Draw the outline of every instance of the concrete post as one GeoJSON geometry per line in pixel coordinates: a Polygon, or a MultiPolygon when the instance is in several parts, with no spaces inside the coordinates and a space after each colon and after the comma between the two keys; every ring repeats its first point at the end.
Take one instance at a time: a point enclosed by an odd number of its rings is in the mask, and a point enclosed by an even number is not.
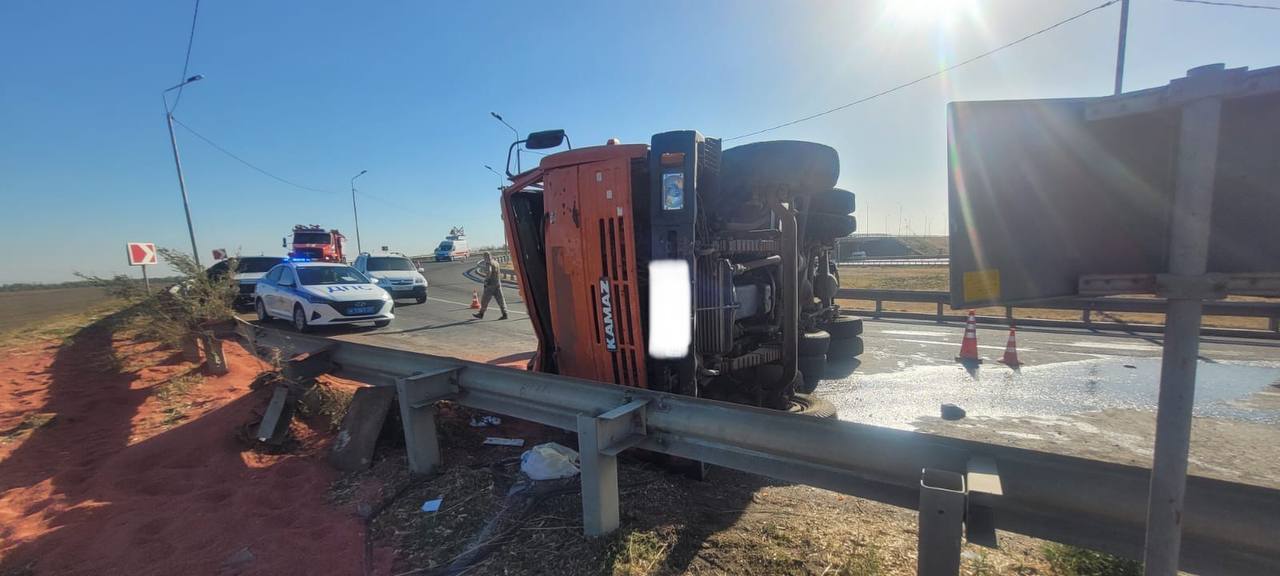
{"type": "MultiPolygon", "coordinates": [[[[1157,416],[1155,445],[1149,496],[1144,561],[1145,574],[1149,576],[1175,576],[1178,571],[1194,393],[1204,292],[1190,287],[1206,273],[1213,194],[1222,103],[1218,95],[1187,102],[1182,111],[1170,232],[1170,276],[1179,282],[1169,294],[1157,416]]],[[[1224,79],[1223,66],[1219,64],[1189,70],[1184,89],[1211,87],[1224,79]]]]}

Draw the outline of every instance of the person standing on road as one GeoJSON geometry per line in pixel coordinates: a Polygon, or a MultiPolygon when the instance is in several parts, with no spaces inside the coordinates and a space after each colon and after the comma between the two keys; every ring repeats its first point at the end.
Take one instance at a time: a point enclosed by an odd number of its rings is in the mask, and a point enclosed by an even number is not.
{"type": "Polygon", "coordinates": [[[500,271],[490,252],[484,252],[482,262],[486,265],[483,295],[479,312],[474,314],[475,318],[482,319],[491,299],[495,299],[502,313],[500,320],[508,319],[508,315],[504,297],[501,288],[500,271]]]}

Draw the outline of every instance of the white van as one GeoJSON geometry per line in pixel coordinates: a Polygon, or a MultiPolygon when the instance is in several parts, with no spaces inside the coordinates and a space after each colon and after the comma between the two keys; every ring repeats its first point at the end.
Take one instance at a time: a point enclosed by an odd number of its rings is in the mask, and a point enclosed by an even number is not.
{"type": "Polygon", "coordinates": [[[447,238],[441,242],[435,251],[435,261],[445,261],[464,260],[470,256],[467,239],[463,239],[447,238]]]}

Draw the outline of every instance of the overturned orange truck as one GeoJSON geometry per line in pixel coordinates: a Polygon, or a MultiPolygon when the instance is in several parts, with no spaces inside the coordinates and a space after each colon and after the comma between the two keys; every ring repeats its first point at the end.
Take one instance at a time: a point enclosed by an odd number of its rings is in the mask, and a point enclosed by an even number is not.
{"type": "MultiPolygon", "coordinates": [[[[655,134],[648,144],[609,144],[563,151],[545,156],[537,167],[512,176],[501,197],[507,240],[539,344],[531,369],[606,382],[798,412],[834,415],[831,404],[812,394],[831,362],[849,365],[863,350],[861,319],[843,315],[834,300],[839,283],[831,258],[835,240],[855,231],[855,194],[835,187],[840,168],[836,150],[820,144],[795,141],[758,142],[722,150],[720,141],[689,130],[655,134]]],[[[569,144],[563,130],[533,133],[510,148],[549,149],[569,144]]]]}

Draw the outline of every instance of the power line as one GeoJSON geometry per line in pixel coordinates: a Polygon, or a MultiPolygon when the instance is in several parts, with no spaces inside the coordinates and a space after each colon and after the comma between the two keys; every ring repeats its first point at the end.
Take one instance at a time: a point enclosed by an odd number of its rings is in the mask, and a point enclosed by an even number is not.
{"type": "Polygon", "coordinates": [[[1211,6],[1241,8],[1252,9],[1271,10],[1280,11],[1280,6],[1249,4],[1229,2],[1225,2],[1206,0],[1173,0],[1176,2],[1207,5],[1211,6]]]}
{"type": "MultiPolygon", "coordinates": [[[[186,52],[182,74],[179,80],[184,83],[187,78],[189,64],[196,28],[200,0],[195,0],[195,4],[186,52]]],[[[179,87],[174,103],[170,110],[170,113],[175,112],[180,101],[185,85],[179,87]]]]}
{"type": "MultiPolygon", "coordinates": [[[[346,194],[341,192],[316,188],[303,185],[279,176],[264,169],[246,160],[201,134],[175,117],[172,121],[216,150],[250,168],[266,176],[289,186],[305,191],[329,194],[346,194]]],[[[375,200],[404,211],[417,213],[416,211],[401,204],[361,190],[356,190],[358,195],[375,200]]]]}
{"type": "Polygon", "coordinates": [[[724,139],[730,141],[750,137],[807,121],[855,106],[901,90],[922,82],[939,76],[1019,44],[1097,11],[1119,2],[1121,0],[1109,0],[1101,4],[1005,44],[929,74],[862,98],[830,109],[780,124],[752,132],[724,139]]]}
{"type": "Polygon", "coordinates": [[[201,134],[192,128],[186,125],[175,117],[173,121],[187,131],[207,144],[231,158],[252,169],[268,177],[290,186],[306,191],[333,194],[338,194],[338,191],[320,189],[302,185],[274,174],[244,159],[201,134]]]}

